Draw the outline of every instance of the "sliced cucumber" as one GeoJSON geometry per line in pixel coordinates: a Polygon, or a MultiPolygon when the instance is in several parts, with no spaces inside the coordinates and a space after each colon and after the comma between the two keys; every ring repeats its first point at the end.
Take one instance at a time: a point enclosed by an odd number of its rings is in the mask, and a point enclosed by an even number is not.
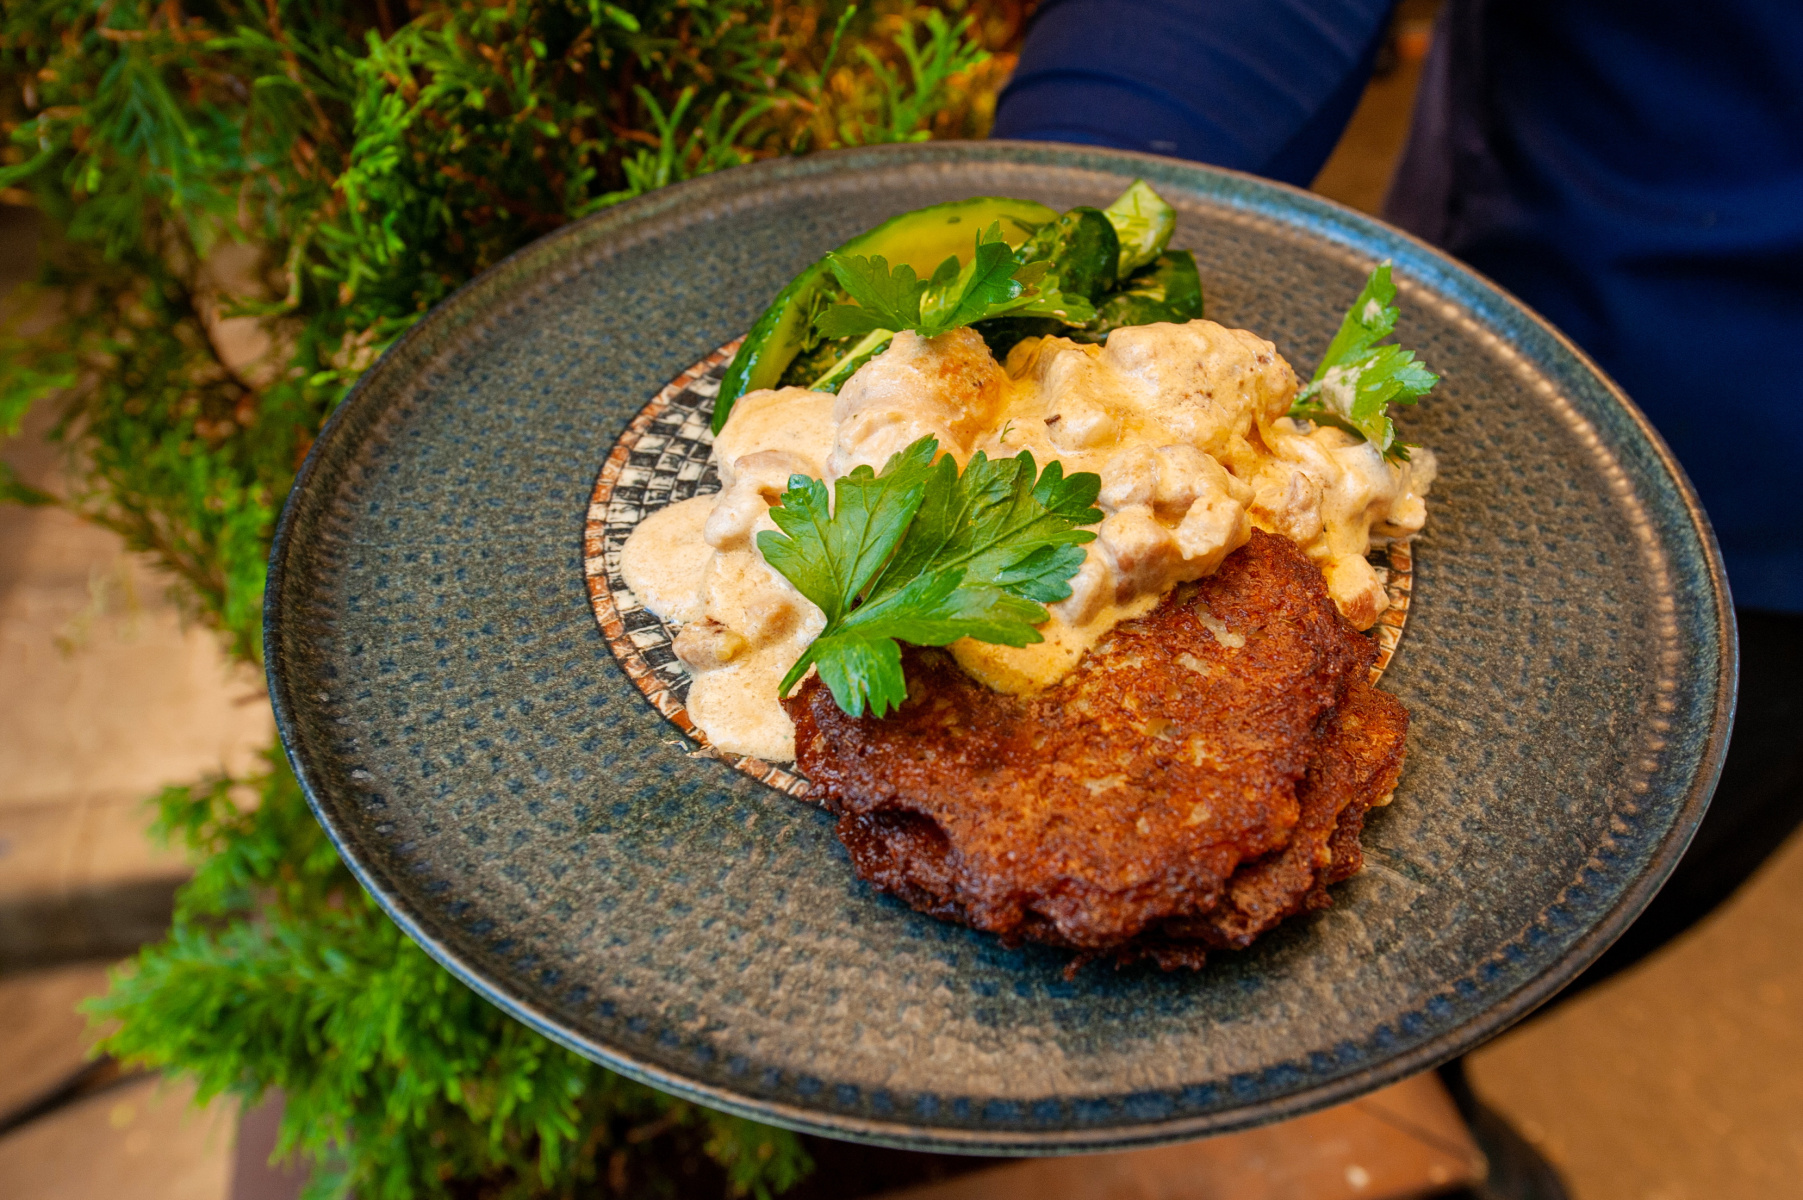
{"type": "Polygon", "coordinates": [[[857,370],[886,348],[895,336],[894,331],[881,329],[873,331],[858,341],[826,371],[808,384],[809,390],[836,394],[857,370]]]}
{"type": "Polygon", "coordinates": [[[1158,259],[1167,246],[1175,227],[1176,213],[1170,205],[1142,180],[1137,180],[1104,211],[1115,230],[1120,242],[1118,274],[1123,279],[1158,259]]]}
{"type": "MultiPolygon", "coordinates": [[[[943,261],[954,255],[966,263],[972,255],[978,231],[999,222],[1005,239],[1012,247],[1021,245],[1041,226],[1058,219],[1058,212],[1034,201],[1001,197],[982,197],[925,207],[896,217],[838,247],[839,253],[867,256],[882,255],[893,266],[907,263],[924,279],[943,261]]],[[[776,386],[797,355],[812,348],[812,322],[824,297],[838,287],[822,259],[803,271],[783,289],[750,330],[724,376],[713,414],[714,432],[721,430],[736,400],[746,392],[776,386]]]]}

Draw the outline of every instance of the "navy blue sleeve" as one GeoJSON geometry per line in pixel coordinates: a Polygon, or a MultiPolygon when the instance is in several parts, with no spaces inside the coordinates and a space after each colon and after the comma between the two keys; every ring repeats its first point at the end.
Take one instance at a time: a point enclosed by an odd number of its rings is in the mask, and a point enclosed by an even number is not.
{"type": "Polygon", "coordinates": [[[1360,97],[1388,19],[1392,0],[1047,0],[1033,20],[1016,72],[999,99],[993,136],[1081,143],[1155,152],[1240,169],[1306,187],[1325,161],[1360,97]]]}
{"type": "Polygon", "coordinates": [[[1679,457],[1714,524],[1738,605],[1803,613],[1803,530],[1788,509],[1803,470],[1803,423],[1796,419],[1798,349],[1803,346],[1803,2],[1783,0],[1451,0],[1444,11],[1426,67],[1409,146],[1392,184],[1385,215],[1491,276],[1555,322],[1626,389],[1679,457]]]}

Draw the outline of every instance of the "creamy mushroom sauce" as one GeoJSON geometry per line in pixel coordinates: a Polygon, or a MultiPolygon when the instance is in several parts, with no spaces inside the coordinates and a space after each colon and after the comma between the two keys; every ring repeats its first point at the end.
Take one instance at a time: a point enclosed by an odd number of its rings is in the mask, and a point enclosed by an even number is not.
{"type": "Polygon", "coordinates": [[[1053,337],[1024,341],[999,365],[976,332],[966,327],[929,340],[907,331],[849,380],[837,396],[794,388],[753,392],[740,398],[714,446],[723,489],[650,515],[627,540],[622,557],[623,578],[644,606],[677,628],[674,649],[693,677],[687,711],[719,749],[778,763],[794,759],[794,730],[778,701],[778,682],[824,624],[823,614],[763,561],[755,541],[792,473],[832,480],[863,464],[880,471],[892,454],[930,433],[961,467],[980,449],[993,458],[1031,451],[1036,461],[1099,474],[1101,520],[1068,599],[1051,606],[1040,644],[1017,648],[962,641],[950,648],[966,671],[997,690],[1023,694],[1055,684],[1114,624],[1149,611],[1174,585],[1208,575],[1258,527],[1293,539],[1320,565],[1336,605],[1356,627],[1370,628],[1389,601],[1366,556],[1374,539],[1406,538],[1421,530],[1436,463],[1431,452],[1417,447],[1407,463],[1387,463],[1371,444],[1339,430],[1287,418],[1298,378],[1272,344],[1250,333],[1201,320],[1116,329],[1102,346],[1053,337]]]}

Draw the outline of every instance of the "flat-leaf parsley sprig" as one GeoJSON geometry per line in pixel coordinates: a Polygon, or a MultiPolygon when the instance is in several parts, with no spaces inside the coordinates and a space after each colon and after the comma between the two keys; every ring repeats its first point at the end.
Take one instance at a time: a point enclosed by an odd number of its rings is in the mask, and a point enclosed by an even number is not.
{"type": "Polygon", "coordinates": [[[827,255],[828,266],[854,304],[835,304],[818,317],[815,326],[823,337],[836,338],[913,330],[926,338],[997,316],[1053,316],[1075,325],[1093,319],[1094,308],[1084,296],[1040,291],[1037,286],[1053,265],[1047,260],[1019,263],[1015,251],[1004,241],[999,222],[978,233],[972,260],[961,265],[957,256],[949,256],[927,280],[921,280],[907,263],[891,268],[884,256],[827,255]]]}
{"type": "Polygon", "coordinates": [[[1044,604],[1067,598],[1094,531],[1081,527],[1100,523],[1098,475],[1086,472],[1066,476],[1056,460],[1041,472],[1030,454],[992,460],[979,451],[963,471],[926,436],[891,458],[880,474],[863,465],[835,481],[831,506],[823,481],[795,474],[770,514],[782,532],[760,532],[757,543],[766,561],[826,614],[826,625],[781,682],[784,696],[813,666],[843,711],[853,716],[884,715],[907,697],[899,642],[936,647],[964,638],[1019,647],[1044,640],[1035,627],[1049,618],[1044,604]]]}
{"type": "Polygon", "coordinates": [[[918,278],[911,264],[890,265],[885,257],[828,253],[825,261],[843,291],[854,303],[836,303],[811,317],[814,335],[841,350],[830,366],[807,385],[811,390],[836,392],[864,365],[887,347],[897,332],[912,329],[927,338],[995,317],[1050,317],[1076,327],[1093,320],[1097,311],[1087,297],[1041,286],[1057,265],[1049,258],[1032,258],[1032,241],[1015,251],[1004,241],[999,221],[978,232],[971,261],[961,265],[957,255],[948,256],[926,281],[918,278]]]}
{"type": "Polygon", "coordinates": [[[1342,428],[1371,442],[1387,459],[1407,460],[1408,445],[1398,442],[1388,411],[1389,403],[1414,404],[1440,381],[1412,352],[1392,344],[1377,344],[1392,333],[1399,313],[1389,260],[1374,269],[1346,315],[1310,383],[1299,392],[1288,415],[1342,428]]]}

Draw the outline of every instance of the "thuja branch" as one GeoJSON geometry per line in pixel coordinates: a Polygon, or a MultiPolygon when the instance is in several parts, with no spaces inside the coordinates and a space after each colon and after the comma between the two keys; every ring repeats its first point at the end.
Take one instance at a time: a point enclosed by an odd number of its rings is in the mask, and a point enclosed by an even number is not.
{"type": "MultiPolygon", "coordinates": [[[[0,473],[0,498],[58,504],[123,536],[167,568],[240,658],[258,660],[267,539],[303,453],[364,364],[454,288],[552,226],[671,182],[772,154],[937,135],[980,136],[1024,18],[1025,0],[925,6],[882,0],[857,7],[778,0],[522,0],[503,6],[464,0],[219,0],[189,7],[147,0],[23,0],[0,8],[0,197],[36,206],[54,235],[44,281],[62,301],[49,327],[0,339],[0,437],[15,431],[31,405],[57,403],[74,473],[55,496],[0,473]],[[213,302],[261,321],[278,350],[255,371],[234,371],[208,332],[213,302]],[[208,267],[231,241],[258,246],[266,278],[253,294],[215,297],[208,267]]],[[[618,1192],[655,1192],[649,1150],[674,1144],[704,1152],[734,1194],[770,1195],[797,1179],[807,1163],[792,1135],[666,1099],[559,1050],[465,991],[384,920],[345,873],[279,760],[262,774],[166,791],[161,813],[200,862],[169,939],[144,950],[101,1007],[118,1025],[113,1052],[249,1098],[279,1084],[290,1096],[285,1145],[319,1155],[321,1195],[353,1188],[367,1200],[445,1194],[568,1195],[605,1170],[618,1192]]]]}

